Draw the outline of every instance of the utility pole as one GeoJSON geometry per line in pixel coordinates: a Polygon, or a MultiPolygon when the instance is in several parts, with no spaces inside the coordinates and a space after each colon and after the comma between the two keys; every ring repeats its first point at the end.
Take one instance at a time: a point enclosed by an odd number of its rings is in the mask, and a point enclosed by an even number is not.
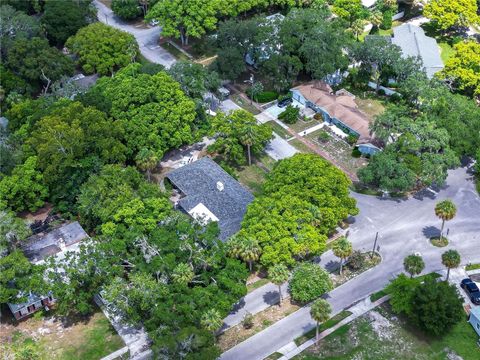
{"type": "Polygon", "coordinates": [[[378,237],[378,232],[376,232],[376,234],[373,247],[372,252],[370,257],[373,258],[373,255],[375,251],[378,237]]]}

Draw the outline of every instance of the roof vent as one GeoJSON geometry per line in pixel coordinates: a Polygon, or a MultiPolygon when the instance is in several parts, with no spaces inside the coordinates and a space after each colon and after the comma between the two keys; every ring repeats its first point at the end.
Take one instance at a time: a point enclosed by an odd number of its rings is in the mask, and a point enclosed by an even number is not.
{"type": "Polygon", "coordinates": [[[221,182],[219,180],[216,184],[216,186],[219,191],[223,191],[224,189],[224,184],[221,182]]]}

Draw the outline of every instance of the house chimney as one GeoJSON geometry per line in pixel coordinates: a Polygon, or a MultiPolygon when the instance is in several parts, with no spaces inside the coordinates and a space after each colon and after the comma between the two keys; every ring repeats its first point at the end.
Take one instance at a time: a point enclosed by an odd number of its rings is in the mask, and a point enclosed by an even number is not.
{"type": "Polygon", "coordinates": [[[216,186],[219,191],[223,191],[224,189],[224,184],[221,182],[219,180],[216,184],[216,186]]]}

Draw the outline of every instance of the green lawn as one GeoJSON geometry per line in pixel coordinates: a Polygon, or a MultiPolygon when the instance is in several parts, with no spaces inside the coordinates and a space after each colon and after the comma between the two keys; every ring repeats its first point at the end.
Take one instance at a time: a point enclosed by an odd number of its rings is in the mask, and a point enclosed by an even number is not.
{"type": "Polygon", "coordinates": [[[307,153],[316,154],[316,152],[311,149],[306,145],[304,143],[297,139],[294,139],[288,143],[290,144],[296,148],[299,151],[303,153],[307,153]]]}
{"type": "Polygon", "coordinates": [[[451,332],[440,338],[426,336],[407,324],[404,319],[397,317],[392,313],[388,304],[384,304],[376,310],[357,319],[348,325],[342,327],[319,342],[319,344],[308,349],[294,359],[301,360],[349,360],[358,359],[381,360],[401,360],[405,359],[426,360],[441,360],[454,359],[454,354],[460,356],[465,360],[480,360],[480,349],[476,344],[478,337],[468,321],[462,321],[453,328],[451,332]]]}
{"type": "Polygon", "coordinates": [[[450,45],[446,42],[438,42],[438,44],[441,50],[441,58],[444,64],[445,64],[452,55],[454,55],[455,51],[451,45],[450,45]]]}
{"type": "Polygon", "coordinates": [[[274,120],[266,122],[266,124],[271,127],[274,132],[282,138],[284,139],[288,139],[293,136],[289,133],[289,132],[276,122],[274,120]]]}
{"type": "Polygon", "coordinates": [[[188,61],[190,60],[188,56],[187,56],[182,52],[168,42],[161,44],[162,45],[160,46],[166,50],[177,59],[180,60],[188,61]]]}
{"type": "MultiPolygon", "coordinates": [[[[345,311],[345,310],[334,316],[319,326],[319,332],[322,332],[330,328],[331,328],[352,314],[350,311],[345,311]]],[[[297,346],[299,346],[315,336],[316,332],[315,328],[305,334],[295,339],[295,342],[297,346]]],[[[341,328],[337,329],[338,330],[341,328]]]]}
{"type": "Polygon", "coordinates": [[[254,196],[258,196],[262,194],[263,190],[263,184],[266,178],[266,171],[259,167],[258,165],[253,164],[250,166],[245,166],[236,171],[238,178],[239,182],[251,190],[254,196]]]}
{"type": "Polygon", "coordinates": [[[230,95],[230,99],[243,109],[250,112],[255,115],[259,114],[260,112],[256,107],[250,104],[250,101],[245,99],[237,94],[230,95]]]}

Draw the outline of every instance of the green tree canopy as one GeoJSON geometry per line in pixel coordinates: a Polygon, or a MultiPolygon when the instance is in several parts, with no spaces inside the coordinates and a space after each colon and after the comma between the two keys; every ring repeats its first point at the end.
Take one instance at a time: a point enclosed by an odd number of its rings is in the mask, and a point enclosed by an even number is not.
{"type": "MultiPolygon", "coordinates": [[[[22,11],[18,11],[10,5],[2,5],[0,8],[0,39],[2,44],[1,53],[2,60],[4,59],[13,41],[17,39],[30,39],[39,35],[40,33],[40,26],[39,21],[35,17],[29,16],[22,11]]],[[[3,78],[3,71],[2,76],[3,78]]]]}
{"type": "Polygon", "coordinates": [[[26,238],[32,234],[30,228],[23,219],[16,217],[14,213],[9,211],[0,211],[0,257],[7,251],[17,249],[20,245],[26,238]]]}
{"type": "Polygon", "coordinates": [[[120,124],[123,130],[127,147],[127,154],[129,159],[134,159],[139,151],[143,149],[153,150],[158,158],[162,158],[165,151],[178,147],[193,140],[193,135],[195,115],[195,103],[185,95],[179,84],[163,71],[153,75],[139,73],[140,64],[133,64],[120,71],[112,78],[106,78],[100,79],[91,91],[105,106],[104,110],[120,124]]]}
{"type": "Polygon", "coordinates": [[[330,317],[331,311],[331,307],[329,303],[324,299],[319,298],[321,299],[314,300],[316,301],[311,305],[310,312],[311,317],[315,320],[317,324],[316,327],[316,339],[318,342],[319,332],[319,324],[324,322],[328,320],[330,317]]]}
{"type": "Polygon", "coordinates": [[[290,158],[280,161],[269,175],[264,187],[264,195],[254,200],[249,206],[243,221],[241,235],[256,238],[262,248],[261,262],[265,267],[280,263],[291,265],[295,263],[295,258],[303,258],[314,255],[318,255],[323,252],[327,236],[338,224],[342,220],[358,213],[355,200],[349,196],[348,188],[350,181],[343,173],[318,156],[307,154],[298,154],[290,158]]]}
{"type": "Polygon", "coordinates": [[[64,0],[60,1],[54,0],[46,0],[44,7],[44,12],[41,21],[44,27],[47,36],[54,45],[63,45],[68,38],[76,33],[81,28],[96,20],[96,9],[92,4],[92,0],[64,0]]]}
{"type": "Polygon", "coordinates": [[[332,282],[327,271],[323,269],[320,265],[311,263],[303,263],[294,269],[292,278],[290,281],[290,289],[292,297],[294,300],[306,303],[318,298],[319,297],[332,289],[332,282]]]}
{"type": "Polygon", "coordinates": [[[229,161],[236,164],[246,164],[247,157],[250,163],[251,153],[256,154],[262,151],[267,142],[272,138],[272,129],[266,124],[258,125],[254,116],[250,113],[244,110],[237,110],[228,114],[220,113],[212,120],[212,127],[213,131],[217,136],[215,143],[211,145],[210,149],[223,155],[229,161]]]}
{"type": "Polygon", "coordinates": [[[289,279],[290,275],[290,273],[287,267],[283,264],[276,264],[268,269],[268,276],[269,278],[272,282],[273,283],[278,286],[279,298],[279,304],[280,306],[282,302],[282,298],[281,285],[283,285],[289,279]]]}
{"type": "Polygon", "coordinates": [[[460,27],[467,27],[471,24],[480,24],[480,19],[477,13],[477,5],[476,0],[457,0],[453,1],[447,0],[433,0],[426,3],[423,12],[424,16],[430,19],[439,28],[443,30],[448,30],[455,26],[460,27]]]}
{"type": "Polygon", "coordinates": [[[27,39],[18,39],[14,41],[8,51],[6,64],[13,72],[28,81],[44,85],[44,92],[46,92],[52,83],[65,75],[69,75],[73,74],[74,66],[73,61],[55,48],[50,47],[47,40],[39,37],[35,37],[29,40],[27,39]]]}
{"type": "Polygon", "coordinates": [[[447,266],[447,274],[446,281],[448,281],[449,277],[450,271],[452,268],[456,268],[460,265],[461,259],[460,255],[457,250],[451,249],[449,250],[448,250],[442,254],[442,263],[446,268],[447,266]]]}
{"type": "Polygon", "coordinates": [[[35,125],[30,138],[26,141],[30,151],[38,156],[38,165],[43,174],[45,183],[50,187],[53,203],[60,204],[67,209],[71,208],[81,185],[88,177],[91,172],[99,169],[103,163],[118,162],[124,162],[126,149],[122,142],[122,130],[117,123],[112,122],[105,114],[92,107],[85,107],[78,102],[60,101],[49,114],[40,119],[35,125]]]}
{"type": "Polygon", "coordinates": [[[48,191],[44,183],[44,179],[42,174],[38,169],[37,157],[33,156],[26,159],[25,163],[14,168],[11,176],[4,177],[0,182],[0,209],[8,208],[16,212],[26,211],[34,211],[43,206],[44,202],[48,195],[48,191]]]}
{"type": "Polygon", "coordinates": [[[133,35],[127,33],[104,24],[100,22],[96,22],[80,29],[76,34],[68,39],[65,45],[72,52],[78,55],[80,64],[85,72],[90,74],[95,73],[102,75],[112,74],[117,70],[135,61],[139,52],[138,45],[133,35]]]}
{"type": "Polygon", "coordinates": [[[435,211],[435,215],[442,220],[442,224],[440,232],[440,237],[442,237],[444,228],[445,222],[450,220],[454,218],[456,214],[457,210],[457,209],[453,201],[447,199],[436,203],[434,211],[435,211]]]}
{"type": "Polygon", "coordinates": [[[183,91],[190,97],[198,99],[202,99],[202,95],[207,91],[216,91],[220,84],[220,80],[217,73],[209,70],[200,64],[194,63],[187,61],[180,60],[173,64],[168,71],[172,78],[180,84],[183,91]]]}
{"type": "Polygon", "coordinates": [[[362,0],[335,0],[333,3],[333,12],[338,16],[343,19],[347,21],[351,26],[355,20],[362,19],[367,19],[369,14],[367,9],[362,5],[362,0]]]}
{"type": "Polygon", "coordinates": [[[156,226],[171,210],[171,206],[168,200],[160,191],[157,185],[147,183],[136,169],[132,167],[123,168],[119,165],[105,165],[98,175],[92,175],[85,184],[81,187],[78,199],[78,209],[83,223],[90,229],[98,228],[103,233],[107,235],[113,235],[117,232],[121,232],[131,229],[141,233],[152,231],[156,226]]]}
{"type": "Polygon", "coordinates": [[[440,76],[448,81],[452,82],[453,86],[457,89],[464,91],[467,95],[480,97],[480,44],[473,40],[457,43],[454,47],[455,52],[448,60],[445,65],[445,67],[442,71],[440,76]]]}
{"type": "Polygon", "coordinates": [[[142,11],[138,0],[113,0],[111,4],[111,8],[116,15],[125,20],[131,20],[136,18],[141,15],[142,11]]]}
{"type": "Polygon", "coordinates": [[[353,252],[353,248],[351,242],[349,242],[347,238],[342,236],[334,242],[332,249],[334,255],[340,258],[340,271],[339,269],[340,274],[342,274],[342,270],[343,264],[346,258],[348,258],[353,252]]]}

